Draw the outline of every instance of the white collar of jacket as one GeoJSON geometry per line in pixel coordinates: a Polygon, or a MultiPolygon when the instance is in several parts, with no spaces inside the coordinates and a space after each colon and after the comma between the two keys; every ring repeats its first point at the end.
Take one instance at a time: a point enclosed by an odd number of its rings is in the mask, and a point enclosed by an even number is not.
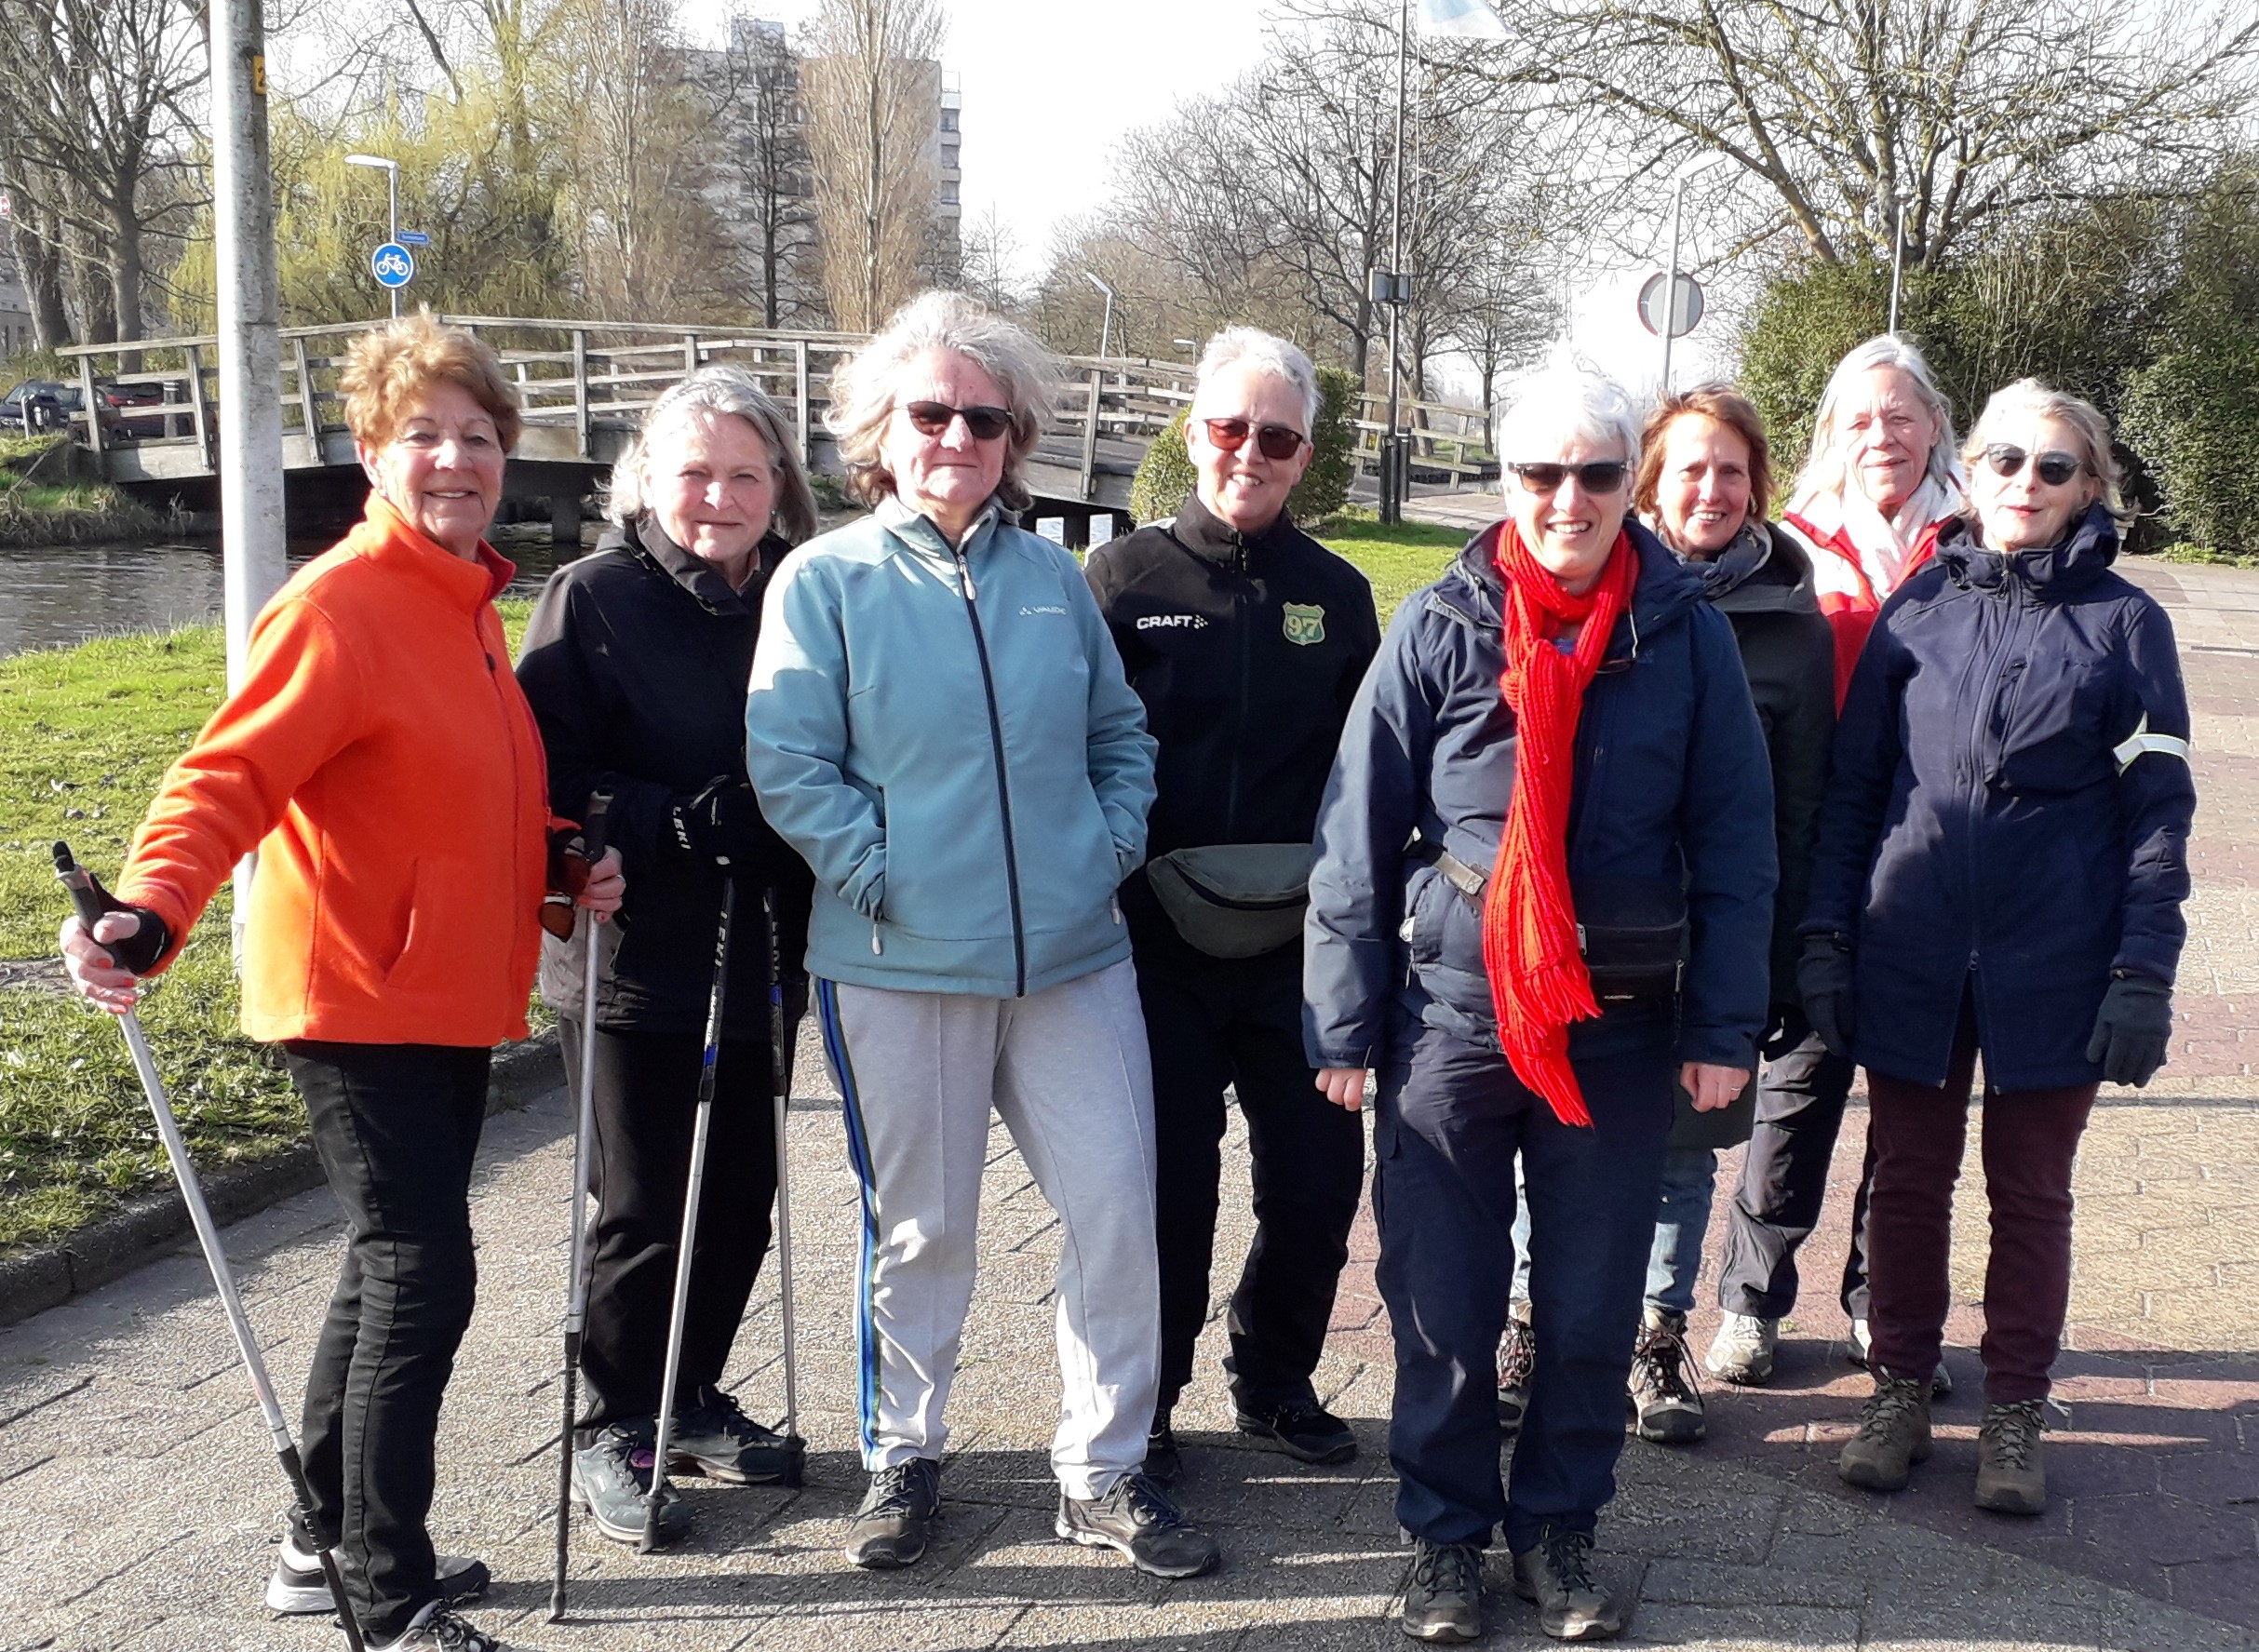
{"type": "MultiPolygon", "coordinates": [[[[892,493],[881,500],[873,512],[874,518],[892,535],[912,548],[953,561],[957,553],[930,517],[911,508],[892,493]]],[[[1002,516],[999,504],[992,496],[977,514],[962,538],[961,546],[968,562],[982,545],[1002,516]]]]}
{"type": "Polygon", "coordinates": [[[1840,533],[1858,552],[1862,570],[1878,597],[1888,597],[1903,578],[1906,564],[1926,531],[1934,524],[1957,513],[1958,498],[1933,477],[1928,477],[1893,520],[1885,517],[1848,477],[1841,494],[1814,490],[1794,503],[1789,514],[1809,527],[1822,549],[1840,533]]]}

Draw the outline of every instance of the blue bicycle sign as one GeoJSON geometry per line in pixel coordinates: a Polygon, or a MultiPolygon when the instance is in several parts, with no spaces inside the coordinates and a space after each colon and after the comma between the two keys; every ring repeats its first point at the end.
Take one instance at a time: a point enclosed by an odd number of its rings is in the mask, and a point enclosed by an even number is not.
{"type": "Polygon", "coordinates": [[[371,254],[370,266],[374,275],[381,285],[388,289],[405,288],[414,276],[415,262],[412,254],[403,246],[389,241],[378,246],[371,254]]]}

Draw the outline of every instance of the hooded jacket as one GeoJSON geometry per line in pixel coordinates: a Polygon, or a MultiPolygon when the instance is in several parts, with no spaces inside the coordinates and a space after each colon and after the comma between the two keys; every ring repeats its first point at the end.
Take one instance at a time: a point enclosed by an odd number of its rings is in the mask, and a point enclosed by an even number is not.
{"type": "MultiPolygon", "coordinates": [[[[722,776],[744,780],[745,705],[763,588],[791,547],[773,536],[760,544],[757,568],[743,592],[646,518],[607,531],[591,553],[558,569],[548,580],[522,640],[518,674],[547,745],[551,804],[558,814],[579,821],[596,790],[611,791],[605,841],[620,851],[627,891],[618,920],[598,932],[604,972],[598,987],[598,1025],[608,1031],[698,1031],[706,1022],[723,876],[709,861],[692,858],[675,842],[670,812],[722,776]]],[[[771,1031],[765,990],[770,964],[760,895],[773,892],[779,918],[779,954],[788,978],[797,974],[804,943],[810,877],[803,861],[770,831],[752,864],[741,869],[723,1030],[731,1038],[766,1041],[771,1031]]],[[[559,1014],[580,1015],[585,946],[545,939],[541,981],[544,998],[559,1014]]]]}
{"type": "Polygon", "coordinates": [[[1936,554],[1882,610],[1843,706],[1804,933],[1842,935],[1856,947],[1854,1052],[1861,1064],[1919,1085],[1943,1082],[1965,990],[1972,992],[1988,1086],[2000,1091],[2095,1084],[2102,1073],[2084,1054],[2110,976],[2124,972],[2172,985],[2185,935],[2186,853],[2196,796],[2185,751],[2190,719],[2170,620],[2156,601],[2110,570],[2120,543],[2109,515],[2097,505],[2057,545],[2002,556],[1958,521],[1941,534],[1936,554]]]}
{"type": "MultiPolygon", "coordinates": [[[[1321,811],[1306,939],[1305,1051],[1315,1067],[1374,1067],[1389,1053],[1392,1010],[1484,1048],[1499,1048],[1476,907],[1413,848],[1416,833],[1473,866],[1492,866],[1514,782],[1515,719],[1501,696],[1503,586],[1493,525],[1464,548],[1444,578],[1402,604],[1352,706],[1321,811]]],[[[1567,857],[1571,882],[1683,891],[1690,934],[1675,1036],[1680,1059],[1750,1068],[1767,1012],[1767,957],[1776,871],[1772,794],[1765,745],[1728,621],[1701,600],[1701,583],[1643,526],[1626,526],[1638,564],[1631,603],[1584,697],[1576,734],[1567,857]]],[[[1571,1057],[1671,1041],[1670,1007],[1637,1002],[1570,1027],[1571,1057]]],[[[1580,923],[1607,917],[1580,907],[1580,923]]]]}
{"type": "Polygon", "coordinates": [[[820,977],[878,988],[1009,997],[1029,995],[1127,959],[1130,941],[1114,896],[1122,879],[1143,860],[1156,748],[1080,566],[1061,546],[1002,521],[992,504],[953,549],[930,521],[890,499],[872,516],[814,539],[787,562],[767,591],[746,710],[747,767],[770,824],[809,861],[816,881],[807,964],[820,977]]]}

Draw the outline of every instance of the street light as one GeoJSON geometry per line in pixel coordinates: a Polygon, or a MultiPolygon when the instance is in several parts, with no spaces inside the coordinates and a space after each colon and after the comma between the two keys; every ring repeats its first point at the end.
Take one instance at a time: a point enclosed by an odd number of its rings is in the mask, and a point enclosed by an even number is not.
{"type": "Polygon", "coordinates": [[[1894,193],[1893,238],[1893,255],[1887,332],[1897,334],[1904,242],[1903,219],[1906,203],[1903,195],[1894,193]]]}
{"type": "MultiPolygon", "coordinates": [[[[351,154],[343,157],[346,164],[383,169],[387,173],[388,192],[388,242],[397,244],[398,235],[398,212],[397,187],[399,166],[397,160],[365,154],[351,154]]],[[[398,288],[390,289],[391,316],[397,320],[400,315],[400,295],[398,288]]]]}
{"type": "Polygon", "coordinates": [[[1108,356],[1110,339],[1110,320],[1116,294],[1113,289],[1096,275],[1086,270],[1082,273],[1088,280],[1105,295],[1105,303],[1099,356],[1102,359],[1108,356]]]}
{"type": "Polygon", "coordinates": [[[1663,304],[1662,350],[1660,394],[1666,396],[1670,394],[1674,339],[1678,330],[1679,302],[1678,280],[1684,188],[1688,180],[1705,169],[1730,158],[1723,153],[1710,150],[1689,157],[1674,171],[1670,261],[1663,304]]]}

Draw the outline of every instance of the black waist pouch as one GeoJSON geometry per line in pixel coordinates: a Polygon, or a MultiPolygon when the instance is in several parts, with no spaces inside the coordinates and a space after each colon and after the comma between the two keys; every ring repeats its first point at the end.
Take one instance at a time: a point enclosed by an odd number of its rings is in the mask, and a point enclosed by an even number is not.
{"type": "MultiPolygon", "coordinates": [[[[1598,877],[1572,880],[1571,893],[1580,947],[1596,999],[1603,1001],[1673,999],[1680,992],[1690,933],[1683,891],[1669,883],[1647,880],[1598,877]]],[[[1486,902],[1489,870],[1465,862],[1426,838],[1416,839],[1412,853],[1434,866],[1480,914],[1486,902]]]]}

